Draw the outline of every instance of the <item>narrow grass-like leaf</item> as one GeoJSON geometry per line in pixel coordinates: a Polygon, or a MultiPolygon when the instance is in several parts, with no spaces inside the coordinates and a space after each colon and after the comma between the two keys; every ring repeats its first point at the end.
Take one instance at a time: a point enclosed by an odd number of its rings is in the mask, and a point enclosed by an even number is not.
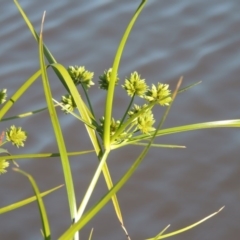
{"type": "Polygon", "coordinates": [[[41,218],[43,230],[44,238],[45,240],[49,240],[51,239],[51,235],[50,230],[48,219],[45,207],[39,190],[37,185],[32,176],[21,170],[17,168],[13,168],[13,170],[18,172],[26,176],[29,180],[32,186],[37,199],[39,210],[41,218]]]}
{"type": "Polygon", "coordinates": [[[49,83],[45,66],[43,50],[42,34],[43,24],[43,20],[42,22],[40,35],[39,42],[39,56],[40,66],[42,73],[42,79],[44,91],[48,108],[51,120],[55,135],[59,151],[61,156],[61,160],[63,169],[66,188],[67,192],[68,200],[70,211],[71,220],[74,221],[76,213],[76,201],[73,183],[72,175],[65,144],[61,129],[56,112],[56,110],[53,104],[52,100],[52,96],[49,83]]]}
{"type": "MultiPolygon", "coordinates": [[[[141,146],[145,146],[149,143],[135,142],[124,142],[122,143],[121,143],[117,145],[113,145],[111,148],[112,150],[117,149],[122,147],[132,145],[141,146]]],[[[152,144],[151,147],[155,147],[168,148],[186,148],[186,146],[178,145],[162,144],[152,144]]]]}
{"type": "MultiPolygon", "coordinates": [[[[19,11],[26,23],[30,31],[37,42],[39,43],[39,36],[38,34],[31,23],[27,16],[19,4],[17,0],[14,0],[14,2],[16,5],[19,11]]],[[[43,44],[43,48],[44,54],[47,59],[49,63],[50,64],[57,63],[56,59],[54,57],[45,45],[46,44],[43,44]]],[[[58,72],[59,71],[54,70],[56,75],[57,75],[59,79],[67,91],[69,91],[64,81],[61,76],[58,72]]]]}
{"type": "Polygon", "coordinates": [[[89,236],[89,240],[93,239],[92,238],[93,232],[93,228],[92,228],[89,236]]]}
{"type": "MultiPolygon", "coordinates": [[[[177,235],[181,233],[191,229],[192,228],[193,228],[207,220],[212,217],[219,213],[224,207],[221,208],[216,212],[212,214],[197,222],[189,226],[173,232],[159,236],[157,239],[159,240],[162,239],[167,238],[172,236],[177,235]]],[[[156,238],[155,236],[154,238],[145,239],[148,240],[155,240],[156,238]]]]}
{"type": "MultiPolygon", "coordinates": [[[[67,70],[66,71],[65,67],[58,63],[50,65],[57,70],[64,80],[77,106],[77,108],[82,119],[85,122],[91,126],[92,124],[92,120],[93,116],[92,116],[90,111],[85,104],[81,97],[81,96],[78,91],[67,70]]],[[[95,149],[98,154],[100,151],[100,145],[98,141],[94,130],[86,126],[88,133],[95,149]]]]}
{"type": "Polygon", "coordinates": [[[103,155],[101,160],[95,173],[87,190],[84,196],[77,213],[77,220],[79,220],[81,218],[84,211],[86,207],[92,193],[94,189],[99,178],[100,174],[102,170],[102,168],[106,161],[109,154],[110,153],[106,151],[103,155]]]}
{"type": "Polygon", "coordinates": [[[112,71],[109,84],[105,106],[105,110],[104,119],[105,119],[104,124],[104,132],[103,136],[104,140],[104,146],[106,150],[111,148],[110,147],[110,127],[112,115],[112,109],[114,93],[115,85],[118,69],[123,51],[124,48],[129,35],[134,24],[143,8],[147,1],[148,0],[142,0],[142,1],[138,8],[134,14],[125,31],[121,40],[118,48],[113,62],[112,71]]]}
{"type": "MultiPolygon", "coordinates": [[[[5,160],[22,159],[33,159],[34,161],[34,158],[46,158],[55,157],[59,157],[61,156],[60,153],[39,153],[35,154],[28,154],[14,155],[4,156],[0,156],[0,160],[5,160]]],[[[67,155],[70,156],[74,156],[86,154],[91,153],[96,151],[93,150],[85,150],[87,151],[73,152],[67,152],[67,155]]],[[[47,160],[49,160],[48,158],[47,160]]]]}
{"type": "MultiPolygon", "coordinates": [[[[2,214],[16,209],[24,206],[28,204],[37,200],[37,197],[35,196],[28,198],[24,200],[23,200],[17,202],[4,207],[0,208],[0,214],[2,214]]],[[[56,187],[44,192],[40,193],[40,196],[43,197],[62,187],[63,186],[65,185],[60,185],[56,187]]]]}
{"type": "Polygon", "coordinates": [[[17,101],[23,94],[35,81],[41,74],[41,70],[39,70],[31,76],[14,94],[13,95],[4,105],[0,110],[0,121],[2,118],[8,111],[12,106],[12,105],[16,103],[17,101]]]}
{"type": "MultiPolygon", "coordinates": [[[[186,148],[186,146],[167,144],[151,144],[151,147],[166,148],[186,148]]],[[[145,146],[149,143],[133,143],[133,145],[141,146],[145,146]]]]}
{"type": "Polygon", "coordinates": [[[186,91],[197,85],[201,83],[203,81],[200,81],[189,85],[188,86],[181,89],[179,89],[178,94],[186,91]]]}
{"type": "MultiPolygon", "coordinates": [[[[239,128],[240,126],[240,119],[235,119],[231,120],[226,120],[218,121],[208,122],[193,124],[186,125],[169,128],[159,130],[157,133],[157,137],[184,132],[186,132],[194,130],[211,129],[214,128],[239,128]]],[[[132,137],[129,141],[129,143],[137,142],[138,141],[145,140],[150,138],[150,136],[145,134],[143,134],[138,136],[132,137]]]]}
{"type": "MultiPolygon", "coordinates": [[[[26,23],[30,31],[37,42],[39,42],[39,36],[38,34],[31,23],[27,16],[19,4],[17,0],[14,0],[14,2],[22,16],[26,23]]],[[[51,63],[55,63],[57,62],[53,56],[44,44],[43,47],[44,53],[50,64],[51,63]]]]}

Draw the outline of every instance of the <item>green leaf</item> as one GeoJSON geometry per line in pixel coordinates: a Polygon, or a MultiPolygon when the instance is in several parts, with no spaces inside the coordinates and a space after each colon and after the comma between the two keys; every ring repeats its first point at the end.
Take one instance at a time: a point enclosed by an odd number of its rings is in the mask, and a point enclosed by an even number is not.
{"type": "Polygon", "coordinates": [[[176,235],[180,234],[181,233],[191,229],[192,228],[193,228],[207,220],[212,217],[219,213],[224,207],[221,208],[216,212],[195,223],[179,230],[166,234],[158,236],[160,235],[155,236],[157,237],[146,239],[147,240],[156,240],[156,239],[158,240],[170,237],[176,235]]]}
{"type": "MultiPolygon", "coordinates": [[[[28,204],[37,200],[37,197],[35,196],[28,198],[24,200],[23,200],[17,202],[4,207],[0,208],[0,214],[2,214],[16,209],[24,206],[28,204]]],[[[44,192],[40,193],[40,196],[43,197],[62,187],[63,186],[65,185],[60,185],[56,187],[44,192]]]]}
{"type": "Polygon", "coordinates": [[[13,168],[13,170],[18,172],[26,176],[29,180],[32,186],[36,196],[38,204],[40,214],[42,223],[44,238],[46,240],[50,240],[51,238],[51,234],[48,219],[45,207],[39,190],[37,185],[32,176],[21,170],[17,168],[13,168]]]}
{"type": "Polygon", "coordinates": [[[35,81],[40,75],[41,74],[41,70],[39,70],[31,76],[13,95],[5,104],[0,110],[0,122],[2,118],[8,111],[17,101],[23,94],[35,81]]]}
{"type": "Polygon", "coordinates": [[[114,93],[115,85],[115,81],[117,77],[118,68],[120,63],[120,61],[126,42],[134,24],[145,5],[147,1],[148,0],[142,0],[141,4],[139,6],[134,14],[125,31],[122,38],[117,50],[114,60],[113,64],[111,77],[107,93],[107,95],[105,107],[105,113],[104,117],[105,121],[104,126],[104,135],[103,133],[104,139],[104,146],[106,150],[111,148],[110,147],[110,127],[112,115],[112,108],[114,93]]]}
{"type": "MultiPolygon", "coordinates": [[[[38,153],[36,154],[26,154],[16,155],[4,156],[0,156],[0,160],[6,159],[5,160],[22,159],[27,159],[34,160],[34,158],[44,158],[57,157],[61,156],[60,153],[38,153]]],[[[79,155],[86,154],[94,152],[94,150],[85,150],[87,151],[73,152],[68,152],[67,155],[70,156],[74,156],[79,155]]]]}
{"type": "Polygon", "coordinates": [[[71,170],[69,161],[65,144],[60,125],[56,112],[56,110],[53,104],[52,100],[52,96],[47,74],[44,60],[43,45],[42,31],[43,27],[43,22],[42,22],[40,35],[39,42],[39,56],[40,66],[42,74],[42,78],[43,86],[50,117],[54,131],[58,147],[60,153],[63,170],[67,193],[71,219],[72,221],[75,219],[76,211],[76,201],[74,188],[71,170]]]}
{"type": "MultiPolygon", "coordinates": [[[[158,137],[166,135],[174,134],[178,133],[191,131],[196,130],[204,129],[221,128],[239,128],[240,126],[240,119],[234,119],[232,120],[226,120],[218,121],[208,122],[193,124],[186,125],[169,128],[159,130],[157,133],[157,135],[158,137]]],[[[151,136],[144,134],[141,135],[133,137],[129,140],[129,143],[132,143],[137,142],[141,140],[146,140],[150,138],[151,136]]]]}

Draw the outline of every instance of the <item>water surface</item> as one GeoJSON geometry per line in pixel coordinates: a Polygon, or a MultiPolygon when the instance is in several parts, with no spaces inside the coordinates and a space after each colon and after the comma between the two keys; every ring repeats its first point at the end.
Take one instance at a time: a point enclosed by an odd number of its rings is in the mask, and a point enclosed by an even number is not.
{"type": "MultiPolygon", "coordinates": [[[[189,1],[166,0],[164,1],[149,1],[133,29],[125,49],[118,74],[122,81],[132,72],[136,70],[150,83],[164,82],[174,88],[180,76],[184,76],[183,87],[201,80],[201,84],[180,95],[175,102],[164,127],[208,121],[231,119],[239,118],[240,34],[240,6],[237,0],[189,1]]],[[[213,240],[238,239],[240,235],[239,224],[240,219],[239,160],[239,129],[215,129],[198,131],[160,138],[156,142],[184,145],[188,147],[184,150],[174,149],[152,149],[141,166],[118,194],[126,226],[132,239],[144,239],[154,236],[169,224],[171,224],[169,231],[184,227],[195,222],[216,211],[225,204],[225,208],[220,214],[195,229],[170,239],[209,239],[213,240]]],[[[54,1],[43,3],[43,1],[20,1],[21,5],[38,31],[43,11],[47,10],[44,28],[44,41],[57,60],[64,65],[85,65],[88,70],[95,72],[95,79],[111,66],[117,46],[127,24],[140,1],[80,1],[76,2],[54,1]]],[[[0,26],[0,66],[1,88],[7,88],[9,97],[28,78],[39,68],[37,45],[12,1],[3,0],[1,5],[0,26]]],[[[40,231],[41,225],[36,202],[28,206],[0,216],[0,239],[41,239],[40,231]]],[[[16,154],[30,152],[58,152],[47,112],[29,118],[1,123],[1,130],[14,124],[21,126],[29,132],[29,138],[25,148],[19,150],[9,147],[10,152],[16,154]]],[[[59,159],[40,159],[35,161],[29,160],[18,161],[22,169],[33,175],[42,191],[63,183],[62,169],[59,159]]],[[[125,239],[110,202],[83,230],[81,239],[86,239],[92,227],[94,228],[94,239],[125,239]]],[[[48,211],[52,232],[52,238],[56,240],[69,224],[69,214],[65,190],[62,189],[44,199],[48,211]]],[[[0,188],[1,194],[0,199],[1,207],[33,195],[28,179],[10,170],[7,174],[1,175],[0,188]]],[[[71,160],[78,202],[80,202],[98,163],[93,153],[83,157],[76,157],[71,160]]],[[[69,151],[92,149],[85,130],[80,123],[71,117],[61,114],[60,118],[69,151]]],[[[127,148],[110,153],[109,166],[115,182],[122,176],[141,151],[141,147],[127,148]]],[[[40,78],[10,111],[8,117],[45,106],[40,78]]],[[[102,117],[105,101],[105,92],[99,90],[97,84],[89,92],[98,118],[102,117]]],[[[120,117],[129,101],[120,87],[116,94],[114,113],[115,118],[120,117]]],[[[54,97],[59,99],[65,92],[50,69],[49,74],[54,97]]],[[[101,178],[89,206],[95,203],[106,191],[105,181],[101,178]]],[[[160,119],[163,110],[158,108],[155,115],[160,119]]]]}

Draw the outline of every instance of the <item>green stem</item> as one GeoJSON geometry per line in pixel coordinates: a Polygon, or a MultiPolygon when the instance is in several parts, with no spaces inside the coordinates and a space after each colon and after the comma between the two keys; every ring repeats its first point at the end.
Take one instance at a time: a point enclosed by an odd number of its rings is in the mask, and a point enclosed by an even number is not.
{"type": "Polygon", "coordinates": [[[122,119],[121,120],[119,127],[120,128],[126,117],[130,108],[132,105],[135,95],[135,92],[133,96],[134,97],[132,97],[127,109],[122,119]]]}
{"type": "Polygon", "coordinates": [[[91,102],[88,95],[86,87],[82,84],[81,85],[82,87],[88,103],[88,105],[92,114],[94,118],[95,119],[96,119],[94,113],[91,102]]]}

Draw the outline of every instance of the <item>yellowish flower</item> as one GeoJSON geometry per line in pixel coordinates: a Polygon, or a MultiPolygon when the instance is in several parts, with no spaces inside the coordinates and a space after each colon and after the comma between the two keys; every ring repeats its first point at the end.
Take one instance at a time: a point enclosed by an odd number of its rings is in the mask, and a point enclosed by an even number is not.
{"type": "Polygon", "coordinates": [[[94,74],[95,73],[86,70],[84,66],[79,66],[81,67],[75,66],[69,66],[68,71],[72,79],[75,84],[75,85],[82,84],[85,86],[86,86],[87,89],[90,88],[91,85],[94,85],[94,82],[92,81],[94,74]]]}
{"type": "Polygon", "coordinates": [[[145,99],[149,101],[150,102],[156,101],[158,103],[163,106],[168,106],[171,101],[172,101],[170,89],[169,91],[168,87],[169,89],[169,85],[167,84],[158,83],[158,84],[156,87],[153,83],[152,85],[152,89],[149,89],[146,94],[145,99]]]}
{"type": "Polygon", "coordinates": [[[26,141],[27,137],[27,133],[20,128],[22,127],[16,127],[13,125],[9,128],[11,129],[7,129],[6,134],[6,139],[7,141],[11,141],[13,145],[15,145],[17,147],[21,146],[22,148],[24,145],[24,141],[26,141]]]}
{"type": "Polygon", "coordinates": [[[0,92],[0,104],[2,104],[6,101],[7,93],[7,89],[1,89],[0,92]]]}
{"type": "Polygon", "coordinates": [[[3,159],[4,160],[0,160],[0,175],[6,172],[6,168],[9,166],[9,162],[3,159]]]}
{"type": "Polygon", "coordinates": [[[125,84],[121,86],[127,91],[127,94],[132,97],[135,95],[140,96],[138,97],[143,97],[148,88],[147,84],[145,83],[145,79],[141,79],[141,77],[136,71],[132,73],[131,73],[130,77],[125,79],[125,84]]]}
{"type": "MultiPolygon", "coordinates": [[[[109,83],[111,78],[112,70],[112,68],[109,69],[104,71],[103,75],[99,76],[100,81],[99,79],[100,90],[101,89],[108,90],[109,83]]],[[[120,78],[116,77],[115,84],[116,86],[118,83],[119,79],[120,78]]]]}

